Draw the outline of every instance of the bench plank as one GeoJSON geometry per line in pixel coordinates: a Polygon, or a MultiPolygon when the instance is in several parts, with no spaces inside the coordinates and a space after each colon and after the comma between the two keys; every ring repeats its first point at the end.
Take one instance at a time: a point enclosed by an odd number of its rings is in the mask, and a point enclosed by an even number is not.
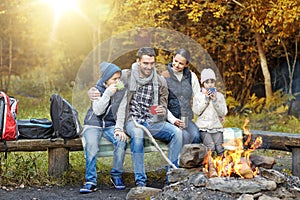
{"type": "MultiPolygon", "coordinates": [[[[8,148],[8,152],[25,151],[31,152],[32,151],[45,151],[49,149],[47,148],[61,148],[61,147],[70,149],[72,151],[79,151],[83,149],[81,141],[81,139],[79,138],[68,140],[66,140],[66,144],[65,144],[63,139],[59,138],[55,141],[53,142],[49,140],[51,139],[22,139],[15,141],[7,141],[6,143],[8,148]]],[[[3,143],[0,143],[0,152],[4,152],[5,151],[5,147],[3,143]]]]}
{"type": "Polygon", "coordinates": [[[268,149],[270,149],[287,151],[292,152],[292,148],[295,147],[299,147],[300,149],[300,134],[285,133],[279,132],[262,131],[258,130],[250,130],[251,135],[251,139],[252,143],[258,136],[261,136],[263,141],[262,144],[263,145],[259,148],[268,149]]]}

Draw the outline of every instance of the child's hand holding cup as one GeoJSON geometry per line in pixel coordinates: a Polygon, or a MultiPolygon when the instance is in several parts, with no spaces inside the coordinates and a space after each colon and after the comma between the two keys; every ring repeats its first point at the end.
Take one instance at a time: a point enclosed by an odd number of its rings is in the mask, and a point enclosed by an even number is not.
{"type": "Polygon", "coordinates": [[[214,87],[212,88],[208,88],[207,91],[209,96],[213,96],[217,91],[218,90],[214,87]]]}

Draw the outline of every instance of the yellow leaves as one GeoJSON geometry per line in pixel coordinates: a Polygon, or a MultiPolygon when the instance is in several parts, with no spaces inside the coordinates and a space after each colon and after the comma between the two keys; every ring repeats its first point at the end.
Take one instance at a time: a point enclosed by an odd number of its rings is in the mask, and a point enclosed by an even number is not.
{"type": "Polygon", "coordinates": [[[213,14],[215,18],[220,18],[221,17],[221,13],[217,11],[218,12],[214,12],[213,14]]]}
{"type": "Polygon", "coordinates": [[[283,105],[279,106],[278,109],[277,107],[275,112],[278,114],[281,114],[286,112],[288,110],[288,106],[287,105],[283,106],[285,105],[283,105]]]}
{"type": "Polygon", "coordinates": [[[244,105],[243,109],[246,110],[244,109],[249,109],[251,111],[255,113],[260,113],[264,107],[264,106],[266,99],[264,98],[258,98],[254,93],[250,98],[250,99],[247,104],[244,105]]]}
{"type": "Polygon", "coordinates": [[[226,105],[227,105],[229,110],[232,110],[236,108],[241,106],[241,103],[235,100],[235,98],[231,96],[232,94],[232,92],[227,92],[226,95],[227,96],[226,99],[226,105]]]}

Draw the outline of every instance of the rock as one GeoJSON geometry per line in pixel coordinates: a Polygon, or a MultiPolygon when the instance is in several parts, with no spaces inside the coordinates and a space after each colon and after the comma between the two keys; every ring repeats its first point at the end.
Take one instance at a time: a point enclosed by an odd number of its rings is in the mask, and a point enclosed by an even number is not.
{"type": "Polygon", "coordinates": [[[179,163],[180,167],[185,168],[190,168],[199,167],[203,162],[208,152],[208,148],[205,145],[201,144],[187,144],[183,146],[179,157],[179,163]]]}
{"type": "Polygon", "coordinates": [[[260,175],[271,180],[276,182],[277,184],[284,183],[285,183],[287,179],[286,178],[284,175],[277,171],[272,169],[267,169],[262,168],[258,169],[260,170],[260,175]]]}
{"type": "Polygon", "coordinates": [[[217,178],[209,178],[206,184],[206,188],[213,190],[216,190],[228,193],[250,193],[250,194],[259,192],[265,190],[275,190],[277,186],[275,182],[273,181],[268,180],[262,177],[256,177],[252,179],[228,178],[219,177],[217,178]]]}
{"type": "Polygon", "coordinates": [[[257,199],[259,200],[281,200],[279,198],[275,197],[271,197],[267,195],[264,194],[257,199]]]}
{"type": "Polygon", "coordinates": [[[151,196],[153,196],[162,191],[161,189],[149,187],[134,187],[127,193],[126,200],[147,200],[151,198],[151,196]]]}
{"type": "Polygon", "coordinates": [[[276,195],[282,199],[295,199],[296,197],[295,195],[290,192],[286,190],[287,189],[283,187],[279,187],[277,191],[278,195],[276,195]]]}
{"type": "Polygon", "coordinates": [[[266,156],[252,155],[250,155],[250,159],[252,164],[258,167],[262,167],[268,169],[272,169],[273,167],[275,163],[276,165],[276,161],[275,158],[266,156]]]}
{"type": "Polygon", "coordinates": [[[236,200],[254,200],[254,199],[253,195],[247,194],[243,194],[236,200]]]}
{"type": "Polygon", "coordinates": [[[171,170],[167,172],[168,180],[169,183],[173,183],[178,182],[184,180],[185,180],[191,175],[197,173],[199,173],[199,169],[197,168],[189,169],[183,168],[179,168],[177,169],[171,169],[171,170]]]}
{"type": "Polygon", "coordinates": [[[200,173],[202,172],[198,173],[197,173],[190,176],[188,182],[189,185],[194,185],[196,187],[205,187],[206,183],[208,179],[208,178],[205,173],[200,173]]]}
{"type": "Polygon", "coordinates": [[[183,168],[179,168],[177,169],[173,169],[167,172],[168,180],[169,184],[170,183],[178,182],[187,178],[189,174],[189,171],[187,169],[183,168]]]}

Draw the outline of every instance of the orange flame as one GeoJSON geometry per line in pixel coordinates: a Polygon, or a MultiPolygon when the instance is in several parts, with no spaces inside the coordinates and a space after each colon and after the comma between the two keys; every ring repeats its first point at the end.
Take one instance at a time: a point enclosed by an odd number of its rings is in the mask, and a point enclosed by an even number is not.
{"type": "MultiPolygon", "coordinates": [[[[257,137],[255,141],[248,149],[244,149],[244,145],[247,148],[251,140],[251,133],[246,127],[249,122],[249,119],[246,119],[244,125],[242,126],[244,133],[247,137],[246,141],[243,143],[243,138],[235,138],[234,141],[235,149],[229,150],[225,150],[223,156],[218,156],[214,158],[212,157],[212,153],[213,152],[209,151],[203,163],[206,165],[204,170],[209,178],[215,175],[209,174],[210,170],[216,170],[217,177],[229,177],[235,174],[242,178],[252,178],[258,174],[258,170],[257,166],[253,171],[251,167],[250,155],[254,150],[261,146],[262,142],[262,137],[257,137]]],[[[227,144],[223,144],[223,146],[225,145],[227,144]]]]}

